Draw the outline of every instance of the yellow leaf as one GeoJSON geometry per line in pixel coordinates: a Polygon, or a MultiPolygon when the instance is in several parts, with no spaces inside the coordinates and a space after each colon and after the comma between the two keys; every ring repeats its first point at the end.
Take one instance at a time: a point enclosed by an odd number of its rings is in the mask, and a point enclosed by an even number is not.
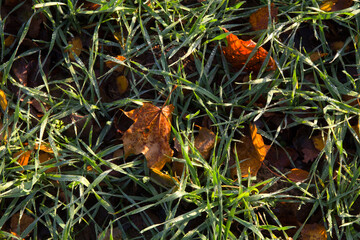
{"type": "Polygon", "coordinates": [[[116,82],[118,90],[120,94],[121,95],[125,93],[127,91],[129,83],[126,77],[122,75],[123,76],[119,76],[116,78],[116,82]]]}
{"type": "Polygon", "coordinates": [[[1,108],[5,111],[7,107],[8,103],[7,102],[6,96],[3,90],[0,90],[0,102],[1,108]]]}

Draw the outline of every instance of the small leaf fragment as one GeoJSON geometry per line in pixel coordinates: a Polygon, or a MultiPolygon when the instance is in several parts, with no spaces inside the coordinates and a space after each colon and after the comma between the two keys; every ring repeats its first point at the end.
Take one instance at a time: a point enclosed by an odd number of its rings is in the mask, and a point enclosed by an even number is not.
{"type": "Polygon", "coordinates": [[[70,59],[74,61],[75,59],[74,55],[73,54],[74,52],[77,56],[81,56],[80,55],[82,51],[82,46],[83,48],[82,42],[80,38],[81,37],[74,37],[70,42],[69,40],[69,44],[71,44],[72,45],[70,49],[68,50],[70,59]]]}
{"type": "Polygon", "coordinates": [[[326,0],[321,4],[320,9],[326,12],[333,11],[338,11],[351,7],[353,4],[353,0],[326,0]]]}
{"type": "Polygon", "coordinates": [[[306,180],[308,178],[309,172],[306,171],[301,169],[296,168],[292,168],[294,169],[291,169],[290,173],[289,173],[286,175],[291,181],[296,182],[302,182],[306,180]]]}
{"type": "Polygon", "coordinates": [[[8,103],[6,97],[6,96],[3,90],[0,89],[0,104],[1,108],[5,111],[7,107],[8,103]]]}
{"type": "Polygon", "coordinates": [[[156,169],[151,169],[150,176],[152,179],[156,181],[162,185],[166,187],[171,187],[175,186],[180,183],[179,182],[176,178],[170,176],[170,175],[162,173],[160,170],[156,169]]]}
{"type": "Polygon", "coordinates": [[[122,75],[116,78],[116,82],[118,90],[121,96],[123,94],[127,91],[129,84],[129,83],[126,77],[122,75]]]}
{"type": "Polygon", "coordinates": [[[310,59],[313,63],[314,62],[318,60],[323,57],[329,55],[326,53],[322,53],[318,51],[315,52],[310,55],[310,59]]]}
{"type": "MultiPolygon", "coordinates": [[[[107,60],[109,61],[105,61],[107,62],[105,63],[108,68],[112,68],[117,66],[117,68],[115,68],[116,73],[117,72],[121,72],[119,73],[123,72],[124,68],[124,66],[123,65],[119,65],[119,64],[110,60],[107,60]]],[[[123,56],[119,55],[115,58],[118,59],[120,61],[124,61],[127,59],[123,56]]]]}
{"type": "Polygon", "coordinates": [[[325,146],[326,138],[324,139],[322,135],[320,134],[318,135],[312,136],[311,139],[313,142],[314,146],[318,151],[322,151],[323,150],[325,146]]]}
{"type": "Polygon", "coordinates": [[[6,37],[4,41],[4,45],[5,47],[9,47],[14,43],[15,39],[15,37],[11,35],[10,35],[6,37]]]}

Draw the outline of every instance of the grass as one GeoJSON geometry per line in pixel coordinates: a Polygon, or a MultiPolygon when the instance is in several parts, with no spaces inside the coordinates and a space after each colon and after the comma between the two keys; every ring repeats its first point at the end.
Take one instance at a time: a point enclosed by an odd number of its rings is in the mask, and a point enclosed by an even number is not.
{"type": "MultiPolygon", "coordinates": [[[[269,24],[266,30],[253,32],[247,18],[259,8],[268,5],[268,1],[256,1],[252,4],[239,1],[210,0],[201,2],[172,0],[166,1],[137,1],[90,1],[101,5],[96,10],[86,9],[83,1],[35,1],[17,1],[12,9],[3,0],[0,6],[7,14],[2,13],[0,25],[2,89],[6,95],[8,106],[2,113],[2,142],[0,149],[0,239],[111,239],[107,234],[116,239],[264,239],[285,238],[302,239],[307,224],[319,224],[325,227],[328,239],[360,239],[359,224],[359,132],[352,126],[358,126],[359,105],[352,102],[359,98],[359,4],[334,12],[320,11],[321,1],[274,1],[279,10],[278,22],[269,24]],[[174,155],[172,161],[185,163],[185,169],[176,187],[167,187],[152,178],[143,155],[129,156],[125,161],[122,151],[121,134],[132,124],[120,110],[129,111],[148,101],[161,107],[167,98],[174,107],[171,138],[180,141],[182,156],[174,155]],[[277,169],[269,162],[265,162],[257,176],[233,180],[230,176],[231,161],[239,162],[233,152],[234,144],[240,141],[249,123],[256,123],[265,143],[282,149],[293,148],[300,154],[286,169],[277,169]],[[225,45],[225,36],[219,27],[224,27],[241,38],[251,38],[270,52],[278,67],[277,71],[265,72],[265,63],[258,73],[249,73],[244,70],[233,70],[218,47],[225,45]],[[216,135],[217,141],[209,159],[204,159],[194,145],[194,139],[198,131],[197,126],[207,122],[216,135]],[[305,164],[302,149],[296,149],[293,138],[305,139],[322,133],[325,146],[312,161],[305,164]],[[130,85],[127,92],[120,96],[113,82],[117,67],[107,68],[105,64],[109,59],[123,66],[130,85]],[[300,168],[309,171],[309,180],[298,183],[282,177],[292,168],[300,168]],[[82,53],[71,61],[69,40],[79,35],[83,43],[82,53]],[[40,160],[44,153],[33,146],[48,143],[54,152],[45,165],[40,160]],[[32,151],[28,165],[21,166],[14,154],[20,151],[32,151]],[[316,50],[328,54],[313,62],[309,56],[316,50]],[[18,214],[30,217],[29,224],[21,223],[14,216],[18,214]],[[41,36],[32,25],[40,15],[41,36]],[[5,46],[5,39],[10,35],[16,38],[10,46],[5,46]],[[298,134],[299,129],[306,129],[311,135],[298,134]],[[125,56],[125,61],[115,60],[116,55],[125,56]],[[18,22],[16,32],[9,28],[18,22]],[[30,15],[22,10],[31,7],[30,15]],[[114,37],[114,32],[120,33],[117,41],[114,37]],[[55,167],[58,171],[46,171],[55,167]],[[335,49],[336,42],[342,45],[335,49]],[[16,238],[10,231],[18,233],[16,238]],[[293,223],[289,216],[297,220],[293,223]]],[[[171,175],[173,171],[169,163],[162,171],[171,175]]]]}

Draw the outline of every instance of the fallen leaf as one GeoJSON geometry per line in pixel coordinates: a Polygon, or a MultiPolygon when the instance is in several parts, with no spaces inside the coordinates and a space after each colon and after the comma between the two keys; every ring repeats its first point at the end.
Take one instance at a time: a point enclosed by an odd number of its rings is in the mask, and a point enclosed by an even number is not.
{"type": "Polygon", "coordinates": [[[320,9],[327,12],[332,11],[339,11],[352,6],[353,4],[353,0],[326,0],[321,4],[320,9]]]}
{"type": "Polygon", "coordinates": [[[142,107],[132,110],[128,112],[124,112],[126,116],[133,120],[134,122],[128,130],[124,134],[121,139],[122,139],[124,146],[125,158],[131,154],[144,154],[147,160],[147,166],[151,169],[156,169],[161,170],[166,163],[170,162],[173,151],[170,147],[169,143],[171,130],[171,116],[174,109],[174,105],[168,105],[160,109],[152,104],[150,103],[144,103],[142,107]]]}
{"type": "Polygon", "coordinates": [[[317,134],[319,135],[312,136],[311,139],[313,143],[315,148],[319,151],[322,151],[324,148],[325,146],[326,138],[325,136],[325,140],[321,134],[317,134]]]}
{"type": "Polygon", "coordinates": [[[4,46],[6,47],[10,47],[13,43],[15,41],[15,37],[11,35],[10,35],[6,37],[4,41],[4,46]]]}
{"type": "Polygon", "coordinates": [[[44,143],[40,144],[40,146],[36,143],[34,147],[35,150],[41,149],[40,150],[45,152],[48,153],[54,153],[53,149],[51,148],[50,144],[46,143],[44,143]]]}
{"type": "MultiPolygon", "coordinates": [[[[212,131],[207,128],[203,127],[200,127],[198,134],[195,138],[194,143],[195,147],[199,152],[201,155],[205,160],[209,159],[211,152],[212,149],[214,148],[215,144],[216,135],[212,131]]],[[[173,171],[175,172],[177,176],[181,176],[182,172],[183,172],[184,164],[183,162],[178,162],[174,161],[172,167],[173,171]]],[[[174,148],[178,151],[178,158],[183,158],[181,147],[179,141],[175,140],[174,148]]]]}
{"type": "Polygon", "coordinates": [[[86,1],[83,5],[83,9],[84,8],[88,10],[95,10],[99,8],[100,6],[101,8],[101,5],[94,3],[86,1]]]}
{"type": "MultiPolygon", "coordinates": [[[[259,9],[255,12],[250,15],[249,21],[251,25],[253,30],[256,31],[260,30],[267,29],[269,20],[269,10],[268,6],[266,6],[259,9]]],[[[276,22],[277,20],[278,9],[279,8],[275,7],[274,3],[271,3],[270,10],[270,12],[271,20],[276,22]]]]}
{"type": "MultiPolygon", "coordinates": [[[[261,135],[257,133],[257,129],[256,125],[250,124],[250,136],[246,136],[242,137],[241,142],[236,144],[235,150],[237,154],[238,158],[240,162],[240,168],[242,177],[249,177],[249,171],[251,176],[255,176],[260,168],[270,147],[270,146],[264,144],[263,139],[261,135]]],[[[234,165],[230,170],[230,174],[233,179],[235,179],[237,175],[237,169],[234,165]]]]}
{"type": "Polygon", "coordinates": [[[7,107],[8,103],[7,102],[6,96],[3,90],[0,90],[0,104],[1,108],[5,111],[7,107]]]}
{"type": "MultiPolygon", "coordinates": [[[[40,152],[39,155],[39,161],[40,163],[44,163],[52,159],[53,157],[54,159],[54,155],[51,154],[47,152],[40,152]]],[[[58,168],[56,167],[52,167],[50,168],[46,170],[45,169],[45,173],[56,172],[58,171],[58,168]]]]}
{"type": "Polygon", "coordinates": [[[10,224],[11,231],[16,234],[19,235],[24,232],[29,225],[34,222],[34,218],[26,214],[22,214],[21,219],[20,218],[20,213],[16,213],[11,217],[10,224]],[[19,232],[18,230],[19,227],[19,232]]]}
{"type": "Polygon", "coordinates": [[[291,172],[286,175],[291,181],[296,182],[301,182],[305,181],[308,177],[309,172],[306,171],[301,169],[294,168],[289,171],[291,172]]]}
{"type": "Polygon", "coordinates": [[[114,32],[113,35],[115,39],[121,46],[123,48],[125,47],[125,43],[126,41],[124,37],[122,36],[120,32],[114,32]]]}
{"type": "Polygon", "coordinates": [[[314,62],[318,60],[323,57],[329,55],[326,53],[322,53],[317,51],[313,53],[310,55],[310,59],[313,63],[314,62]]]}
{"type": "Polygon", "coordinates": [[[123,76],[119,76],[116,78],[116,82],[118,90],[121,96],[123,94],[127,91],[129,84],[129,83],[126,77],[122,75],[123,76]]]}
{"type": "Polygon", "coordinates": [[[166,187],[171,187],[175,186],[180,183],[179,182],[176,178],[170,176],[170,175],[162,173],[160,170],[156,169],[151,169],[150,176],[152,179],[156,181],[162,185],[166,187]]]}
{"type": "MultiPolygon", "coordinates": [[[[248,59],[251,53],[256,47],[256,43],[252,40],[244,41],[240,39],[234,34],[230,34],[226,37],[227,41],[227,46],[222,48],[225,57],[228,62],[234,67],[240,69],[244,66],[248,59]]],[[[244,70],[255,71],[259,71],[268,54],[268,53],[263,47],[259,47],[256,52],[253,56],[248,62],[244,70]]],[[[271,56],[267,65],[266,71],[276,70],[275,62],[271,56]]],[[[226,32],[229,30],[222,29],[226,32]]]]}
{"type": "MultiPolygon", "coordinates": [[[[123,65],[119,65],[119,64],[110,60],[107,60],[109,61],[105,61],[107,62],[105,63],[108,68],[112,68],[116,66],[117,66],[119,67],[115,68],[115,71],[119,72],[123,72],[124,68],[124,66],[123,65]]],[[[115,58],[118,59],[120,61],[124,61],[127,59],[123,56],[119,55],[115,58]]]]}
{"type": "Polygon", "coordinates": [[[301,235],[302,239],[311,240],[326,240],[327,238],[326,230],[324,226],[319,224],[313,223],[315,224],[305,224],[302,230],[301,231],[301,235]]]}
{"type": "Polygon", "coordinates": [[[74,61],[75,59],[74,55],[73,54],[74,52],[77,56],[81,56],[80,55],[82,51],[82,42],[80,38],[81,37],[75,37],[67,43],[70,45],[72,45],[70,49],[65,52],[69,52],[69,55],[70,59],[74,61]]]}
{"type": "Polygon", "coordinates": [[[28,151],[19,150],[21,151],[19,151],[14,154],[13,153],[13,158],[17,158],[17,162],[22,166],[24,166],[28,165],[28,163],[30,156],[32,152],[33,151],[28,150],[28,151]]]}

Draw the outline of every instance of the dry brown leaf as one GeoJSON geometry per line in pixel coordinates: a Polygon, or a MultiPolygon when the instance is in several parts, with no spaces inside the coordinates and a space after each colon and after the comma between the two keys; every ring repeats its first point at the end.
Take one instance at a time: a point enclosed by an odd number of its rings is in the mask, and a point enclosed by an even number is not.
{"type": "Polygon", "coordinates": [[[169,143],[171,130],[171,116],[174,109],[174,105],[168,105],[160,109],[152,104],[150,103],[144,103],[142,107],[132,110],[128,112],[124,112],[126,116],[133,120],[134,122],[128,130],[123,135],[122,139],[124,146],[125,158],[131,154],[144,154],[147,160],[147,166],[152,169],[156,169],[161,170],[166,163],[171,161],[171,156],[173,155],[173,151],[170,147],[169,143]]]}
{"type": "MultiPolygon", "coordinates": [[[[212,131],[207,128],[201,126],[198,134],[195,138],[194,145],[195,143],[195,148],[198,150],[201,155],[205,160],[209,159],[211,152],[212,149],[214,148],[215,144],[216,135],[212,131]]],[[[181,176],[182,172],[183,172],[184,164],[183,162],[173,162],[172,168],[174,172],[175,172],[177,176],[181,176]]],[[[174,147],[178,152],[179,153],[177,157],[182,159],[182,154],[181,147],[178,141],[175,138],[175,142],[174,147]]]]}
{"type": "MultiPolygon", "coordinates": [[[[238,158],[240,162],[240,168],[242,177],[249,177],[249,171],[251,176],[255,176],[260,168],[270,147],[270,146],[264,144],[263,139],[261,135],[257,133],[257,129],[256,125],[250,124],[250,132],[251,136],[245,136],[241,139],[241,143],[237,143],[235,150],[237,154],[238,158]]],[[[237,169],[234,165],[230,171],[231,176],[234,180],[237,175],[237,169]]]]}
{"type": "Polygon", "coordinates": [[[80,38],[81,37],[75,37],[70,41],[69,42],[69,46],[70,44],[72,45],[70,49],[71,50],[68,50],[70,59],[74,61],[75,59],[74,55],[73,54],[74,52],[77,56],[81,56],[80,55],[82,51],[82,46],[83,48],[82,42],[80,38]]]}
{"type": "Polygon", "coordinates": [[[9,47],[14,43],[15,39],[15,37],[11,35],[10,35],[6,37],[4,41],[4,45],[5,47],[9,47]]]}
{"type": "MultiPolygon", "coordinates": [[[[115,68],[115,71],[118,72],[123,72],[124,68],[124,66],[122,65],[120,65],[117,63],[109,60],[105,62],[105,63],[108,68],[112,68],[116,66],[117,66],[119,67],[115,68]]],[[[119,55],[115,58],[118,59],[120,61],[124,61],[127,59],[123,56],[119,55]]]]}
{"type": "MultiPolygon", "coordinates": [[[[255,12],[250,15],[249,21],[251,25],[253,30],[256,31],[260,30],[267,29],[269,20],[269,11],[268,6],[266,6],[259,9],[255,12]]],[[[270,13],[272,21],[277,21],[278,8],[276,8],[273,2],[270,7],[270,13]]]]}
{"type": "Polygon", "coordinates": [[[123,76],[119,76],[116,78],[116,82],[118,90],[121,96],[123,94],[127,91],[129,84],[129,83],[126,77],[122,75],[123,76]]]}
{"type": "Polygon", "coordinates": [[[306,171],[301,169],[294,168],[292,169],[291,169],[290,173],[289,173],[286,175],[291,181],[296,182],[301,182],[305,181],[308,177],[309,172],[306,171]]]}
{"type": "MultiPolygon", "coordinates": [[[[54,159],[54,155],[51,154],[47,152],[40,152],[39,155],[39,161],[40,163],[44,163],[52,159],[53,157],[54,159]]],[[[45,172],[45,173],[56,172],[58,171],[58,168],[56,167],[52,167],[48,169],[45,172]]]]}
{"type": "Polygon", "coordinates": [[[6,96],[3,90],[0,90],[0,104],[1,108],[5,111],[7,107],[8,103],[7,102],[6,96]]]}
{"type": "Polygon", "coordinates": [[[20,213],[15,213],[11,218],[10,223],[10,227],[13,233],[16,233],[16,235],[19,235],[26,230],[26,229],[34,220],[34,218],[26,214],[23,214],[20,220],[20,213]],[[19,231],[17,231],[17,230],[19,226],[19,231]]]}
{"type": "Polygon", "coordinates": [[[313,62],[317,61],[318,60],[323,57],[329,55],[326,53],[321,53],[317,51],[317,52],[312,53],[310,56],[310,60],[313,62]]]}
{"type": "Polygon", "coordinates": [[[305,224],[305,225],[301,231],[301,235],[302,239],[311,240],[326,240],[327,238],[326,230],[324,226],[319,224],[313,223],[315,224],[305,224]]]}
{"type": "MultiPolygon", "coordinates": [[[[225,57],[228,62],[235,68],[240,69],[244,66],[248,59],[251,53],[256,47],[256,43],[252,40],[244,41],[240,39],[234,34],[230,34],[226,37],[227,41],[227,46],[222,48],[225,57]]],[[[245,70],[254,71],[259,71],[268,54],[268,53],[263,47],[259,47],[253,57],[250,59],[245,68],[245,70]]],[[[267,65],[266,71],[276,70],[276,66],[275,62],[271,56],[267,65]]],[[[226,32],[229,30],[222,29],[226,32]]]]}

